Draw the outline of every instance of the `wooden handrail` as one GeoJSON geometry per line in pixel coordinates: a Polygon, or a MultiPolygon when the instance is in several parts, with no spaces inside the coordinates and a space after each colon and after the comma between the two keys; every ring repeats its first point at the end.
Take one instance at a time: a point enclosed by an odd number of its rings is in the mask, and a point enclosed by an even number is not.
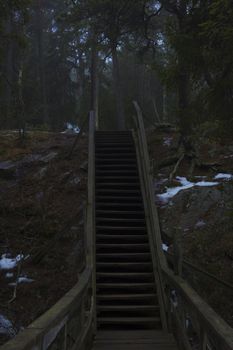
{"type": "Polygon", "coordinates": [[[137,118],[135,119],[136,131],[137,142],[136,143],[138,154],[139,170],[141,174],[141,178],[143,181],[142,187],[144,194],[144,202],[146,219],[151,249],[153,266],[154,270],[155,279],[157,283],[159,303],[160,304],[162,325],[164,330],[167,330],[167,325],[166,308],[163,290],[163,283],[161,271],[161,263],[166,264],[166,260],[164,257],[162,250],[162,244],[159,224],[158,221],[158,217],[154,202],[154,197],[152,187],[152,180],[151,176],[149,158],[146,139],[146,135],[141,111],[137,103],[134,100],[134,105],[137,112],[137,118]]]}
{"type": "MultiPolygon", "coordinates": [[[[195,265],[186,259],[182,259],[182,264],[184,269],[190,269],[210,279],[215,283],[218,283],[219,286],[222,287],[229,289],[233,291],[233,285],[221,279],[205,270],[204,270],[196,265],[195,265]]],[[[167,259],[168,263],[173,265],[174,263],[174,254],[166,251],[164,251],[164,253],[167,259]]]]}
{"type": "Polygon", "coordinates": [[[46,350],[52,347],[67,350],[82,350],[89,347],[88,343],[95,331],[96,317],[95,282],[96,284],[95,271],[95,192],[95,147],[94,143],[95,129],[95,113],[90,111],[89,120],[89,148],[88,171],[88,195],[86,217],[86,249],[87,253],[86,262],[86,267],[80,275],[77,284],[60,299],[56,304],[17,335],[16,337],[0,347],[0,350],[46,350]]]}
{"type": "Polygon", "coordinates": [[[157,259],[156,264],[159,277],[161,292],[166,301],[165,302],[168,320],[167,321],[175,334],[179,344],[180,349],[192,350],[192,343],[201,350],[233,350],[233,329],[218,315],[215,312],[182,278],[177,276],[168,267],[162,248],[162,242],[157,211],[154,202],[154,196],[151,190],[152,186],[146,137],[143,120],[142,113],[138,104],[134,101],[134,105],[137,113],[137,118],[134,119],[136,130],[136,137],[137,147],[139,151],[139,165],[143,180],[143,185],[146,197],[145,204],[147,215],[151,216],[148,221],[150,222],[149,236],[152,235],[152,253],[157,259]]]}
{"type": "Polygon", "coordinates": [[[92,267],[93,272],[92,275],[92,286],[93,304],[94,310],[93,309],[94,326],[96,330],[96,259],[95,236],[95,112],[91,110],[89,120],[89,138],[88,161],[88,189],[87,212],[87,264],[92,267]]]}

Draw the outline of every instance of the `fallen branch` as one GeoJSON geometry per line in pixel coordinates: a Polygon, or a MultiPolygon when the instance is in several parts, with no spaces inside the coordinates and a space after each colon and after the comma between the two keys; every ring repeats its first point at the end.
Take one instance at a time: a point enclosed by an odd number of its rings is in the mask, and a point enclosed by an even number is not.
{"type": "Polygon", "coordinates": [[[171,182],[174,176],[175,175],[180,164],[184,158],[185,154],[183,153],[182,153],[179,158],[173,170],[170,174],[169,177],[169,181],[171,182]]]}
{"type": "Polygon", "coordinates": [[[176,163],[179,159],[180,158],[176,155],[177,156],[173,156],[165,159],[158,163],[158,169],[164,168],[165,167],[170,166],[174,164],[176,164],[176,163]]]}

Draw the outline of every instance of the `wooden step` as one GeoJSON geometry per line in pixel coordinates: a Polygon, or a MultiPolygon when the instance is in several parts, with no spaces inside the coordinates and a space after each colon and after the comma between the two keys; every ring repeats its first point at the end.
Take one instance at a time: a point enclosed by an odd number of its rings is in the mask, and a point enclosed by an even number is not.
{"type": "Polygon", "coordinates": [[[118,280],[122,281],[119,283],[122,283],[124,281],[142,281],[149,282],[154,281],[154,276],[152,272],[107,272],[97,272],[96,278],[97,276],[97,281],[101,280],[99,279],[110,280],[118,280]]]}
{"type": "Polygon", "coordinates": [[[170,333],[163,332],[159,330],[143,330],[137,329],[137,331],[133,330],[128,330],[124,329],[120,331],[115,329],[113,330],[99,330],[96,336],[92,350],[149,350],[176,350],[178,349],[173,335],[170,333]]]}
{"type": "Polygon", "coordinates": [[[150,311],[155,312],[159,311],[159,305],[138,305],[134,304],[136,305],[97,305],[97,310],[100,311],[150,311]]]}
{"type": "Polygon", "coordinates": [[[112,261],[112,260],[119,261],[123,261],[121,260],[128,261],[130,260],[135,261],[151,261],[151,254],[149,253],[104,253],[100,254],[97,254],[96,256],[97,260],[105,260],[112,261]]]}
{"type": "Polygon", "coordinates": [[[100,215],[113,215],[111,216],[117,215],[121,216],[130,215],[138,215],[136,216],[143,215],[144,217],[144,211],[142,210],[114,210],[108,209],[102,210],[98,209],[96,210],[96,214],[99,218],[100,215]]]}
{"type": "Polygon", "coordinates": [[[105,176],[96,176],[96,182],[97,184],[104,183],[115,182],[119,183],[126,182],[140,183],[139,178],[138,176],[125,176],[124,174],[121,176],[111,176],[113,175],[105,176]]]}
{"type": "Polygon", "coordinates": [[[98,164],[120,164],[133,164],[133,165],[137,164],[137,162],[136,158],[127,158],[123,157],[115,158],[117,157],[111,158],[102,158],[99,156],[95,158],[95,163],[98,167],[98,164]]]}
{"type": "Polygon", "coordinates": [[[104,164],[98,164],[96,167],[97,172],[99,170],[120,170],[120,171],[128,169],[131,170],[137,170],[137,164],[129,164],[120,163],[116,164],[108,164],[102,165],[104,164]]]}
{"type": "Polygon", "coordinates": [[[127,182],[129,183],[117,182],[113,183],[109,182],[99,182],[101,183],[96,183],[96,187],[97,189],[104,188],[108,188],[110,187],[112,189],[119,188],[119,187],[123,189],[125,188],[134,187],[136,189],[140,189],[140,183],[138,182],[127,182]]]}
{"type": "Polygon", "coordinates": [[[101,151],[97,151],[98,159],[120,159],[124,158],[137,160],[136,153],[135,151],[127,152],[120,153],[120,154],[116,152],[108,153],[110,152],[101,151]]]}
{"type": "Polygon", "coordinates": [[[155,289],[155,284],[153,283],[97,283],[96,287],[100,289],[130,289],[135,289],[139,290],[146,289],[155,289]]]}
{"type": "Polygon", "coordinates": [[[123,205],[125,205],[127,203],[128,205],[132,203],[132,202],[141,206],[142,206],[142,198],[141,194],[137,196],[128,196],[114,195],[114,196],[110,194],[106,194],[102,195],[98,195],[98,197],[96,197],[96,203],[99,204],[103,202],[105,202],[104,203],[108,201],[110,205],[114,205],[114,203],[119,203],[119,202],[123,205]]]}
{"type": "Polygon", "coordinates": [[[158,325],[156,324],[160,324],[160,318],[158,317],[99,317],[98,319],[98,323],[105,324],[115,324],[125,325],[127,324],[132,325],[136,325],[149,324],[147,323],[158,325]]]}
{"type": "Polygon", "coordinates": [[[123,271],[127,272],[128,271],[144,271],[146,272],[153,271],[152,263],[150,262],[97,262],[96,266],[97,268],[97,272],[100,271],[112,271],[112,272],[116,271],[118,272],[123,271]]]}
{"type": "Polygon", "coordinates": [[[124,234],[118,235],[103,234],[99,234],[96,236],[97,242],[102,241],[107,241],[104,243],[107,243],[109,241],[116,241],[120,242],[125,243],[125,241],[131,241],[132,244],[136,243],[137,245],[139,242],[143,242],[148,243],[148,236],[146,235],[128,235],[124,234]]]}
{"type": "Polygon", "coordinates": [[[131,229],[136,231],[136,230],[141,228],[146,229],[146,225],[145,218],[122,218],[102,217],[98,217],[97,215],[96,219],[97,227],[101,226],[114,227],[114,229],[116,229],[120,226],[121,230],[129,227],[131,229]]]}
{"type": "Polygon", "coordinates": [[[97,295],[97,301],[102,300],[108,300],[112,301],[117,300],[117,301],[122,300],[128,300],[135,301],[142,300],[144,301],[150,299],[156,299],[157,295],[154,293],[144,293],[146,294],[140,293],[136,293],[138,294],[101,294],[97,295]]]}
{"type": "Polygon", "coordinates": [[[132,203],[132,202],[127,203],[117,202],[105,203],[97,202],[96,204],[96,208],[98,208],[98,210],[106,210],[106,208],[109,210],[114,208],[115,211],[115,209],[119,210],[118,209],[123,211],[124,210],[133,210],[131,209],[138,210],[142,210],[144,213],[143,203],[135,203],[137,202],[132,203]]]}
{"type": "Polygon", "coordinates": [[[144,233],[148,232],[147,231],[145,226],[136,226],[138,227],[132,226],[125,226],[101,225],[98,224],[96,227],[96,231],[100,231],[98,230],[105,231],[127,231],[125,232],[131,231],[135,232],[139,231],[144,233]]]}
{"type": "Polygon", "coordinates": [[[147,243],[134,244],[118,243],[113,244],[107,243],[96,243],[97,251],[101,249],[102,250],[110,251],[133,252],[148,252],[150,251],[149,244],[147,243]]]}

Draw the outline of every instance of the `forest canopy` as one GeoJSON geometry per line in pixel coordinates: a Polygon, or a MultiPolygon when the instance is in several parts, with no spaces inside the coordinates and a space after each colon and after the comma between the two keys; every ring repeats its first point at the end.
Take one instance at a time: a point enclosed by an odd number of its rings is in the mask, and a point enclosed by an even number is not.
{"type": "Polygon", "coordinates": [[[0,0],[0,129],[23,128],[41,128],[53,130],[61,130],[66,122],[70,120],[80,125],[90,109],[99,107],[100,126],[106,128],[125,128],[133,112],[132,100],[137,100],[142,108],[146,123],[150,125],[157,121],[169,122],[178,125],[186,135],[202,124],[217,126],[218,130],[233,131],[233,8],[231,0],[194,1],[178,0],[147,1],[143,0],[8,0],[0,0]]]}

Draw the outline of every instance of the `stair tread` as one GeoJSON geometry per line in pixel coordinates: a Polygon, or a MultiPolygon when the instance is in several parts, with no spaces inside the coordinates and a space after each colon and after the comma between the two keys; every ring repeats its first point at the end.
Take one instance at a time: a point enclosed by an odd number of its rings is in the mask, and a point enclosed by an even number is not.
{"type": "Polygon", "coordinates": [[[145,311],[149,310],[155,311],[159,310],[159,305],[98,305],[97,308],[97,310],[104,311],[123,311],[127,310],[131,311],[136,310],[134,311],[141,310],[145,310],[145,311]]]}
{"type": "Polygon", "coordinates": [[[124,182],[116,182],[112,183],[108,182],[99,182],[101,183],[96,183],[96,188],[105,187],[113,187],[117,186],[128,187],[132,187],[134,186],[140,188],[140,183],[138,182],[122,183],[124,182]]]}
{"type": "Polygon", "coordinates": [[[106,257],[112,258],[117,257],[115,258],[119,257],[117,258],[124,257],[130,257],[134,258],[141,257],[151,257],[151,254],[149,253],[97,253],[96,257],[104,257],[108,258],[106,257]]]}
{"type": "Polygon", "coordinates": [[[137,323],[152,322],[159,322],[161,318],[157,317],[122,317],[118,317],[114,316],[116,317],[100,317],[98,318],[98,322],[109,322],[113,323],[117,322],[118,323],[120,322],[121,324],[128,323],[137,323]]]}
{"type": "Polygon", "coordinates": [[[142,229],[145,233],[146,231],[146,227],[144,226],[140,227],[136,226],[138,227],[132,226],[110,226],[97,225],[96,228],[97,230],[101,229],[108,230],[118,230],[135,231],[142,231],[142,229]]]}
{"type": "Polygon", "coordinates": [[[117,214],[128,215],[126,214],[130,215],[135,214],[137,215],[140,214],[144,214],[144,210],[115,210],[107,209],[103,210],[97,209],[96,212],[96,214],[117,214]]]}
{"type": "Polygon", "coordinates": [[[108,283],[97,283],[97,288],[121,288],[128,287],[132,288],[143,287],[155,287],[155,284],[153,283],[112,283],[106,282],[108,283]]]}
{"type": "MultiPolygon", "coordinates": [[[[96,220],[97,222],[101,221],[102,222],[110,222],[114,223],[115,222],[130,223],[128,222],[133,223],[145,223],[145,219],[144,218],[140,219],[136,218],[137,219],[131,218],[112,218],[98,217],[97,215],[96,220]]],[[[117,225],[116,228],[118,227],[117,225]]]]}
{"type": "Polygon", "coordinates": [[[136,235],[133,234],[129,235],[122,234],[120,235],[112,234],[106,233],[108,234],[97,234],[97,238],[106,239],[117,239],[121,240],[121,239],[125,240],[130,239],[128,240],[135,239],[144,240],[148,241],[148,236],[144,234],[136,235]]]}
{"type": "Polygon", "coordinates": [[[156,294],[154,293],[150,293],[142,294],[144,293],[127,294],[129,293],[123,294],[104,294],[100,293],[102,294],[97,295],[97,300],[102,299],[115,300],[124,299],[128,300],[139,299],[146,299],[155,298],[156,296],[156,294]]]}

